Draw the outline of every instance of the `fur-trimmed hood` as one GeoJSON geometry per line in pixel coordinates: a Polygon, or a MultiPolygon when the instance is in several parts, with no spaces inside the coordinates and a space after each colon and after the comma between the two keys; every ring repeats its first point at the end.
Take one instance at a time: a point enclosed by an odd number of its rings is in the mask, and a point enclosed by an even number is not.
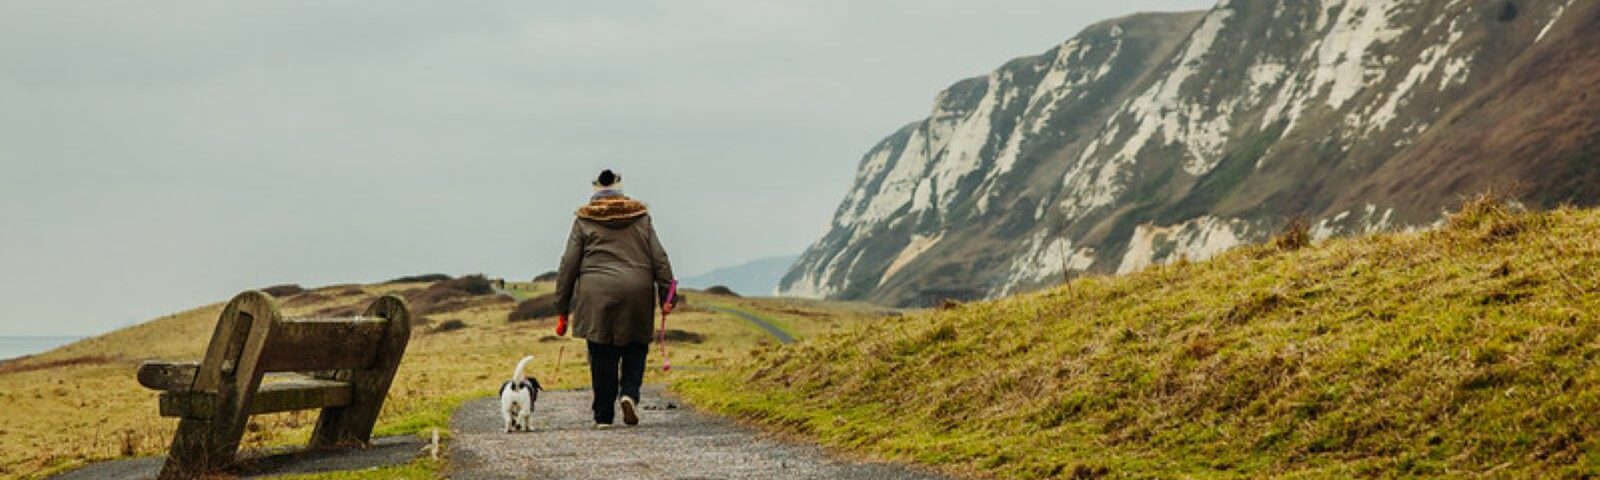
{"type": "Polygon", "coordinates": [[[648,207],[643,203],[625,196],[618,195],[592,199],[588,204],[577,209],[576,216],[583,219],[604,223],[609,223],[630,221],[648,214],[648,207]]]}

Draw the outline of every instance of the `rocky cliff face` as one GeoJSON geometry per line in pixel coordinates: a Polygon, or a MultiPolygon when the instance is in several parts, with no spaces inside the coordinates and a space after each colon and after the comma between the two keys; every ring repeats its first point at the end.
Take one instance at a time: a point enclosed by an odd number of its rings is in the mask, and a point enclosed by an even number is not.
{"type": "Polygon", "coordinates": [[[1101,23],[1039,56],[1015,59],[987,76],[960,81],[939,95],[930,117],[901,128],[869,151],[827,234],[808,250],[783,280],[782,294],[917,305],[938,299],[994,297],[1044,285],[1086,272],[1127,272],[1180,257],[1201,259],[1231,247],[1268,238],[1293,217],[1310,219],[1316,237],[1429,225],[1466,195],[1492,188],[1519,188],[1526,204],[1591,203],[1600,189],[1600,100],[1590,96],[1600,82],[1600,1],[1324,0],[1320,1],[1226,0],[1208,12],[1138,15],[1101,23]]]}

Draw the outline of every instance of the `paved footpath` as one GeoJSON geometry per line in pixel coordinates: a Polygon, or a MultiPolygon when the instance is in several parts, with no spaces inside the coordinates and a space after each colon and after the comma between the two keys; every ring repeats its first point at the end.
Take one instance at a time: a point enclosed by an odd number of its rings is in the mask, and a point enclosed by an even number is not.
{"type": "Polygon", "coordinates": [[[793,343],[795,338],[769,321],[757,315],[741,310],[730,308],[714,306],[710,306],[705,309],[715,312],[734,316],[744,320],[759,328],[774,338],[778,343],[785,344],[793,343]]]}
{"type": "Polygon", "coordinates": [[[660,387],[646,386],[640,425],[632,427],[618,426],[607,431],[592,430],[589,391],[544,392],[537,403],[531,432],[505,434],[496,397],[469,401],[450,420],[454,439],[448,444],[451,465],[445,474],[456,479],[763,479],[784,478],[861,480],[880,479],[939,479],[945,477],[901,465],[859,462],[835,457],[817,447],[776,440],[726,420],[683,408],[665,408],[682,404],[662,396],[660,387]]]}

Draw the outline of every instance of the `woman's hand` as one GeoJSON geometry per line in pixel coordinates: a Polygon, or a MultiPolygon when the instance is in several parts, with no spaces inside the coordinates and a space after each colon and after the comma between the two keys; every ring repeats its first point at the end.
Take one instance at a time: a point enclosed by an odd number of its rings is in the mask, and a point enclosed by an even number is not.
{"type": "Polygon", "coordinates": [[[568,317],[565,313],[558,316],[558,322],[556,327],[555,332],[557,336],[565,336],[567,331],[568,317]]]}
{"type": "Polygon", "coordinates": [[[672,297],[670,301],[664,303],[661,307],[662,314],[665,315],[669,314],[675,309],[678,304],[685,301],[684,295],[679,294],[675,292],[670,296],[672,297]]]}

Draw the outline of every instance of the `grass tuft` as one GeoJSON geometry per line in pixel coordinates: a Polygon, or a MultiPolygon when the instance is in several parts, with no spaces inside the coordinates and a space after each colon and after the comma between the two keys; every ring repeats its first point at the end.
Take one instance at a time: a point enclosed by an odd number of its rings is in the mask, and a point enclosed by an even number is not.
{"type": "Polygon", "coordinates": [[[1302,218],[1297,217],[1290,220],[1279,234],[1275,236],[1272,241],[1273,246],[1281,251],[1290,252],[1310,246],[1312,241],[1308,222],[1302,218]]]}

